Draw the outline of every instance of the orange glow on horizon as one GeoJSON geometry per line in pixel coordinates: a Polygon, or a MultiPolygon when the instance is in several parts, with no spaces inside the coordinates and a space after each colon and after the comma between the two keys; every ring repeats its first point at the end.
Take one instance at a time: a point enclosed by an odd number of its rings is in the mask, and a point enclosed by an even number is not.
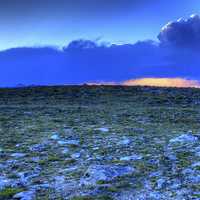
{"type": "Polygon", "coordinates": [[[200,81],[196,80],[192,80],[183,78],[156,78],[150,77],[152,78],[143,78],[127,80],[122,82],[91,82],[86,84],[89,85],[111,85],[109,86],[115,85],[134,86],[146,86],[169,87],[188,88],[200,88],[200,81]]]}
{"type": "Polygon", "coordinates": [[[135,79],[129,80],[123,82],[122,85],[131,86],[150,86],[167,87],[191,87],[200,88],[200,82],[196,80],[192,80],[181,78],[143,78],[139,79],[135,79]]]}
{"type": "Polygon", "coordinates": [[[90,82],[86,84],[91,86],[94,85],[98,86],[99,85],[109,85],[107,86],[111,85],[109,86],[116,85],[120,85],[115,82],[90,82]]]}

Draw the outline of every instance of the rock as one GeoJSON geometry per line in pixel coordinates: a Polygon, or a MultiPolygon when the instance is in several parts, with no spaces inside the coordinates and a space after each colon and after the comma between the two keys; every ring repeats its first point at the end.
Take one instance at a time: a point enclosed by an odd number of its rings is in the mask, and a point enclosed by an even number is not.
{"type": "Polygon", "coordinates": [[[0,172],[3,168],[4,169],[7,167],[3,164],[0,164],[0,172]]]}
{"type": "MultiPolygon", "coordinates": [[[[58,193],[63,195],[61,196],[68,197],[76,193],[76,190],[77,192],[80,191],[80,187],[77,181],[73,180],[63,180],[65,181],[59,180],[61,181],[57,180],[53,185],[52,183],[52,189],[56,191],[58,193]]],[[[70,198],[65,198],[66,200],[68,199],[72,199],[70,198]]]]}
{"type": "Polygon", "coordinates": [[[111,181],[118,177],[129,175],[135,172],[135,169],[131,167],[127,166],[109,165],[91,165],[86,172],[84,176],[80,181],[81,185],[97,185],[95,184],[99,181],[111,181]]]}
{"type": "Polygon", "coordinates": [[[16,194],[16,196],[15,194],[13,198],[15,199],[26,200],[31,200],[35,199],[35,191],[33,190],[29,190],[31,191],[24,191],[16,194]]]}
{"type": "Polygon", "coordinates": [[[73,171],[77,171],[78,170],[78,166],[72,166],[74,167],[69,167],[63,170],[60,170],[60,172],[68,173],[73,171]]]}
{"type": "Polygon", "coordinates": [[[39,152],[44,151],[45,147],[45,144],[36,144],[34,145],[30,147],[29,146],[29,150],[35,152],[39,152]]]}
{"type": "Polygon", "coordinates": [[[53,134],[50,138],[53,140],[59,140],[60,137],[59,136],[56,132],[55,134],[53,134]]]}
{"type": "Polygon", "coordinates": [[[94,147],[92,148],[94,151],[99,150],[99,147],[94,147]]]}
{"type": "Polygon", "coordinates": [[[81,143],[80,142],[79,140],[59,140],[58,143],[60,145],[73,145],[77,146],[81,143]]]}
{"type": "Polygon", "coordinates": [[[176,190],[180,188],[182,184],[182,181],[176,178],[177,179],[174,179],[170,180],[170,185],[169,186],[170,190],[176,190]]]}
{"type": "Polygon", "coordinates": [[[16,175],[18,175],[20,184],[24,186],[29,186],[31,183],[33,179],[34,178],[39,176],[40,172],[40,168],[36,168],[32,171],[22,172],[20,172],[16,175]]]}
{"type": "Polygon", "coordinates": [[[10,167],[16,165],[18,161],[16,160],[12,160],[14,159],[10,160],[7,160],[6,163],[7,167],[10,167]]]}
{"type": "Polygon", "coordinates": [[[155,172],[151,172],[149,175],[149,177],[159,177],[163,176],[163,172],[161,171],[153,171],[155,172]]]}
{"type": "Polygon", "coordinates": [[[51,185],[47,183],[42,183],[44,184],[39,184],[30,186],[31,190],[35,190],[36,191],[44,189],[50,189],[51,187],[51,185]]]}
{"type": "Polygon", "coordinates": [[[200,146],[199,146],[197,148],[196,146],[194,153],[195,151],[195,156],[200,157],[200,146]]]}
{"type": "Polygon", "coordinates": [[[123,140],[118,143],[118,145],[125,145],[125,146],[130,144],[131,142],[131,140],[129,138],[123,137],[123,140]]]}
{"type": "Polygon", "coordinates": [[[193,164],[192,163],[192,168],[200,167],[200,161],[197,162],[193,164]]]}
{"type": "Polygon", "coordinates": [[[23,113],[26,115],[32,115],[33,113],[28,111],[23,113]]]}
{"type": "Polygon", "coordinates": [[[59,140],[58,143],[60,145],[64,145],[68,144],[68,142],[63,140],[59,140]]]}
{"type": "Polygon", "coordinates": [[[68,154],[69,153],[69,149],[68,148],[64,148],[62,151],[63,154],[68,154]]]}
{"type": "MultiPolygon", "coordinates": [[[[185,168],[187,169],[182,170],[182,174],[184,175],[184,180],[186,184],[200,184],[200,172],[197,170],[189,168],[185,168]]],[[[194,168],[198,166],[198,163],[197,165],[193,165],[194,168]]]]}
{"type": "Polygon", "coordinates": [[[79,140],[69,140],[65,142],[67,143],[65,144],[69,145],[73,145],[77,146],[81,143],[80,142],[79,140]]]}
{"type": "Polygon", "coordinates": [[[40,161],[40,157],[38,155],[37,157],[33,157],[30,159],[33,163],[34,162],[38,163],[40,161]]]}
{"type": "Polygon", "coordinates": [[[151,191],[149,194],[149,199],[156,200],[160,200],[162,197],[162,193],[155,191],[151,191]]]}
{"type": "Polygon", "coordinates": [[[66,176],[57,176],[53,179],[55,180],[55,185],[60,185],[65,183],[66,182],[65,177],[66,176]]]}
{"type": "Polygon", "coordinates": [[[76,159],[80,158],[81,154],[79,153],[75,153],[71,155],[71,158],[76,159]]]}
{"type": "Polygon", "coordinates": [[[184,134],[182,135],[181,135],[170,140],[169,142],[170,144],[174,144],[181,143],[181,144],[186,143],[193,143],[197,141],[198,139],[198,137],[196,137],[191,134],[184,134]]]}
{"type": "Polygon", "coordinates": [[[94,129],[102,132],[109,132],[109,129],[105,127],[100,128],[94,129]]]}
{"type": "Polygon", "coordinates": [[[15,153],[11,154],[11,157],[20,158],[22,158],[26,156],[26,154],[22,153],[15,153]]]}
{"type": "Polygon", "coordinates": [[[11,180],[6,178],[7,177],[1,176],[0,177],[0,190],[2,190],[6,187],[9,187],[11,184],[11,180]]]}
{"type": "Polygon", "coordinates": [[[120,161],[128,161],[141,160],[143,157],[140,155],[131,155],[133,156],[128,156],[122,157],[121,156],[120,161]]]}
{"type": "Polygon", "coordinates": [[[157,183],[157,188],[158,190],[162,189],[162,188],[166,181],[164,178],[160,178],[156,181],[157,183]]]}
{"type": "Polygon", "coordinates": [[[182,189],[176,190],[176,195],[181,197],[183,197],[181,198],[177,199],[180,200],[185,200],[189,198],[183,198],[184,197],[189,195],[188,194],[190,193],[189,189],[185,188],[180,188],[182,189]]]}
{"type": "Polygon", "coordinates": [[[191,184],[194,185],[192,184],[199,185],[200,183],[200,174],[193,174],[187,177],[186,178],[185,184],[186,183],[187,183],[191,185],[191,184]]]}
{"type": "Polygon", "coordinates": [[[77,188],[78,185],[76,181],[71,181],[70,179],[70,181],[65,178],[65,176],[56,176],[54,179],[54,184],[52,185],[55,190],[60,193],[61,192],[65,197],[65,195],[69,195],[70,194],[72,189],[77,188]]]}

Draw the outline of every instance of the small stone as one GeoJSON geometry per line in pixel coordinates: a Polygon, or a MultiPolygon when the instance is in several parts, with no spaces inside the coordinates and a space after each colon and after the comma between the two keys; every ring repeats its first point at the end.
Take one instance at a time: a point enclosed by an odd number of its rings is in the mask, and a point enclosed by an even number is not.
{"type": "Polygon", "coordinates": [[[120,161],[128,161],[141,160],[143,157],[140,155],[131,155],[133,156],[128,156],[122,157],[121,156],[120,161]]]}
{"type": "Polygon", "coordinates": [[[156,200],[160,200],[162,195],[160,195],[162,194],[156,191],[151,191],[149,194],[149,199],[156,200]]]}
{"type": "Polygon", "coordinates": [[[200,146],[198,147],[196,147],[195,150],[195,156],[200,157],[200,146]]]}
{"type": "Polygon", "coordinates": [[[22,158],[26,156],[26,154],[22,153],[15,153],[11,154],[11,157],[20,158],[22,158]]]}
{"type": "Polygon", "coordinates": [[[79,153],[75,153],[71,155],[71,158],[75,159],[80,158],[81,154],[79,153]]]}
{"type": "Polygon", "coordinates": [[[127,166],[109,165],[91,165],[86,172],[84,177],[81,180],[81,185],[96,185],[98,181],[111,181],[118,177],[119,177],[132,174],[135,170],[134,168],[127,166]]]}
{"type": "Polygon", "coordinates": [[[24,191],[16,194],[16,196],[15,194],[13,198],[15,199],[26,200],[31,200],[35,199],[35,191],[31,191],[33,190],[29,191],[24,191]]]}
{"type": "Polygon", "coordinates": [[[61,141],[58,141],[59,146],[60,145],[64,145],[68,144],[67,141],[59,140],[61,141]]]}
{"type": "Polygon", "coordinates": [[[35,152],[39,152],[44,151],[45,147],[45,144],[36,144],[32,145],[30,148],[29,146],[29,150],[35,152]]]}
{"type": "Polygon", "coordinates": [[[6,187],[10,186],[11,182],[12,181],[3,176],[0,176],[0,190],[2,190],[6,187]]]}
{"type": "Polygon", "coordinates": [[[193,164],[192,165],[193,168],[198,167],[200,167],[200,161],[198,162],[197,162],[193,164]]]}
{"type": "Polygon", "coordinates": [[[78,140],[69,140],[65,142],[67,143],[65,144],[70,145],[74,145],[78,146],[80,143],[80,141],[78,140]]]}
{"type": "Polygon", "coordinates": [[[32,162],[36,162],[36,163],[40,161],[40,157],[38,156],[36,157],[32,157],[31,160],[32,162]]]}
{"type": "Polygon", "coordinates": [[[63,184],[65,181],[65,176],[56,176],[54,179],[56,184],[63,184]]]}
{"type": "Polygon", "coordinates": [[[69,149],[67,148],[66,148],[62,150],[63,155],[64,154],[68,154],[69,153],[69,149]]]}
{"type": "Polygon", "coordinates": [[[43,184],[34,185],[30,187],[32,189],[38,191],[38,190],[47,189],[51,188],[51,185],[47,183],[43,183],[43,184]]]}
{"type": "Polygon", "coordinates": [[[23,113],[26,115],[32,115],[32,112],[27,112],[29,111],[23,113]]]}
{"type": "Polygon", "coordinates": [[[65,169],[60,171],[61,172],[67,172],[67,173],[78,170],[78,166],[72,166],[74,167],[69,167],[65,169]]]}
{"type": "Polygon", "coordinates": [[[102,132],[109,132],[109,129],[105,127],[100,128],[94,129],[102,132]]]}
{"type": "Polygon", "coordinates": [[[166,181],[164,178],[161,178],[157,180],[157,189],[160,189],[158,190],[162,189],[163,186],[166,181]]]}
{"type": "Polygon", "coordinates": [[[130,144],[131,142],[129,138],[124,137],[123,140],[118,143],[120,145],[125,145],[125,146],[130,144]]]}
{"type": "Polygon", "coordinates": [[[175,138],[174,138],[169,141],[171,144],[178,143],[193,143],[197,141],[199,139],[191,134],[184,134],[179,136],[175,138]]]}
{"type": "Polygon", "coordinates": [[[29,186],[31,183],[33,179],[34,178],[39,176],[40,172],[40,168],[38,167],[37,166],[34,170],[25,172],[18,172],[17,175],[19,178],[20,184],[24,186],[29,186]]]}
{"type": "Polygon", "coordinates": [[[59,139],[59,135],[57,134],[53,134],[51,137],[52,140],[58,140],[59,139]]]}
{"type": "Polygon", "coordinates": [[[175,180],[172,180],[170,185],[170,189],[175,190],[179,189],[180,188],[182,183],[181,180],[177,179],[173,179],[175,180]]]}
{"type": "Polygon", "coordinates": [[[0,172],[1,170],[6,168],[6,165],[0,163],[0,172]]]}

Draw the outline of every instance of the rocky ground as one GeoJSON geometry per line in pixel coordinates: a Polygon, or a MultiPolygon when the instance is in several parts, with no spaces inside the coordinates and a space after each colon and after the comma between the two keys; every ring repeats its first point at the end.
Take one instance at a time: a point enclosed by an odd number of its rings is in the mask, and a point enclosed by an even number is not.
{"type": "Polygon", "coordinates": [[[0,200],[12,199],[31,200],[64,199],[77,200],[175,200],[200,199],[200,89],[151,88],[147,87],[75,86],[73,87],[44,87],[9,89],[0,89],[0,200]]]}

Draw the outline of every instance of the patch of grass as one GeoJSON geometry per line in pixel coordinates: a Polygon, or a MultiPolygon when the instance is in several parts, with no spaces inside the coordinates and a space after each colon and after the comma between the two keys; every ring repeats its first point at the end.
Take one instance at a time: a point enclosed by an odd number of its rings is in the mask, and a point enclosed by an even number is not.
{"type": "Polygon", "coordinates": [[[196,198],[200,199],[200,194],[192,194],[193,199],[194,198],[196,198]]]}
{"type": "Polygon", "coordinates": [[[71,164],[75,163],[77,161],[74,159],[68,159],[63,162],[63,163],[68,165],[71,164]]]}
{"type": "Polygon", "coordinates": [[[95,183],[101,185],[105,184],[109,184],[110,182],[109,181],[99,180],[95,183]]]}
{"type": "Polygon", "coordinates": [[[12,198],[14,195],[23,191],[23,189],[17,188],[6,188],[1,191],[0,192],[0,200],[4,200],[12,198]]]}
{"type": "Polygon", "coordinates": [[[178,167],[180,167],[181,168],[189,166],[191,164],[191,160],[190,159],[192,155],[192,153],[190,152],[179,152],[177,155],[178,161],[178,165],[177,163],[178,167]]]}
{"type": "Polygon", "coordinates": [[[53,162],[62,161],[63,159],[56,155],[52,155],[48,156],[48,160],[47,158],[48,162],[53,162]]]}
{"type": "Polygon", "coordinates": [[[113,198],[107,195],[104,195],[97,197],[97,200],[113,200],[113,198]]]}
{"type": "Polygon", "coordinates": [[[40,160],[38,163],[38,164],[43,166],[47,164],[47,160],[40,160]]]}
{"type": "Polygon", "coordinates": [[[71,200],[95,200],[94,197],[86,196],[79,196],[71,198],[71,200]]]}
{"type": "Polygon", "coordinates": [[[114,186],[111,186],[107,188],[107,191],[113,193],[115,193],[119,191],[119,189],[118,188],[114,186]]]}

